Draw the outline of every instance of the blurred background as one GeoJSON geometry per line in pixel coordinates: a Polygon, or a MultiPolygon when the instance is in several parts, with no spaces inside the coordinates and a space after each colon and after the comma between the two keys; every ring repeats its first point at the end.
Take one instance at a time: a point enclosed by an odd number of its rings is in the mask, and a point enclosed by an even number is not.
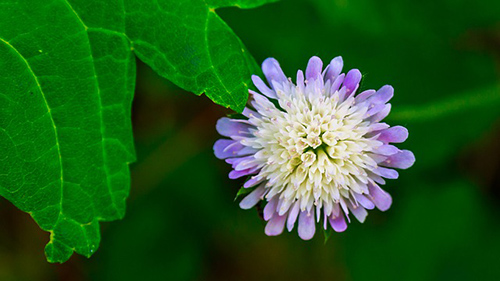
{"type": "Polygon", "coordinates": [[[392,125],[404,125],[409,129],[411,138],[400,147],[414,151],[417,161],[413,168],[400,172],[400,179],[389,181],[386,188],[394,198],[393,206],[387,212],[371,211],[365,223],[353,222],[344,233],[334,233],[326,245],[321,231],[310,241],[299,240],[296,231],[276,237],[264,236],[264,224],[256,210],[243,211],[233,199],[243,181],[228,180],[229,165],[213,157],[212,146],[216,139],[215,121],[231,111],[210,103],[209,99],[185,92],[159,77],[146,66],[138,62],[137,90],[133,108],[133,122],[138,161],[132,165],[132,188],[125,220],[102,224],[102,242],[99,250],[90,260],[75,254],[67,264],[55,265],[46,262],[43,249],[50,236],[38,228],[28,215],[19,211],[4,199],[0,201],[0,280],[260,280],[499,280],[500,269],[500,108],[500,1],[439,0],[435,1],[347,0],[294,1],[288,0],[251,10],[227,9],[217,10],[241,39],[259,63],[271,56],[279,60],[287,75],[294,77],[298,68],[304,69],[310,56],[319,55],[326,63],[335,56],[342,55],[347,69],[358,68],[364,74],[361,90],[391,84],[396,89],[392,112],[387,121],[392,125]]]}

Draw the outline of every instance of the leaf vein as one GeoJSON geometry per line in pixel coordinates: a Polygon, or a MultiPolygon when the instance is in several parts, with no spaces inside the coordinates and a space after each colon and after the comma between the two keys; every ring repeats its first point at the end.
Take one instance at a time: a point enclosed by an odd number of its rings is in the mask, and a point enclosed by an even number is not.
{"type": "MultiPolygon", "coordinates": [[[[50,118],[52,125],[59,157],[58,158],[59,165],[60,169],[60,183],[61,181],[60,190],[61,200],[60,204],[62,209],[62,199],[64,186],[64,175],[62,163],[62,156],[61,152],[59,139],[57,127],[54,120],[53,116],[51,112],[51,109],[48,103],[45,95],[43,91],[40,83],[37,77],[31,67],[29,63],[23,55],[12,45],[8,42],[2,38],[0,38],[0,42],[1,41],[14,51],[25,64],[30,73],[33,77],[34,80],[37,85],[42,96],[50,118]]],[[[54,226],[57,223],[58,217],[54,226]]]]}

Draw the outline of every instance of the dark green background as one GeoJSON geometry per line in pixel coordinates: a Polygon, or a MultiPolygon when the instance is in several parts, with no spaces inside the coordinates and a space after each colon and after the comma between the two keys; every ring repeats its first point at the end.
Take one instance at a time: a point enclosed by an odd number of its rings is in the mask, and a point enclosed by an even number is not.
{"type": "Polygon", "coordinates": [[[318,55],[326,62],[335,56],[342,55],[347,68],[359,68],[364,75],[362,88],[376,88],[389,83],[396,89],[390,123],[404,125],[410,129],[410,138],[402,147],[414,151],[417,159],[415,167],[401,173],[400,179],[389,182],[386,188],[394,197],[394,205],[386,212],[372,211],[364,224],[353,222],[345,233],[334,234],[325,246],[321,232],[311,241],[301,241],[295,232],[277,237],[266,237],[263,231],[264,225],[255,210],[241,211],[233,198],[242,182],[227,179],[228,165],[213,156],[211,148],[216,138],[215,121],[230,111],[212,104],[206,97],[198,97],[182,91],[157,76],[140,62],[133,114],[133,122],[138,160],[132,167],[132,189],[125,220],[103,224],[101,248],[91,259],[75,256],[65,265],[47,264],[42,250],[49,237],[28,217],[2,198],[0,209],[0,280],[375,280],[498,280],[500,273],[499,209],[500,191],[500,1],[472,1],[459,0],[421,1],[318,0],[314,1],[285,1],[250,10],[224,9],[219,11],[259,62],[270,56],[277,58],[288,76],[294,77],[298,68],[304,69],[310,56],[318,55]]]}

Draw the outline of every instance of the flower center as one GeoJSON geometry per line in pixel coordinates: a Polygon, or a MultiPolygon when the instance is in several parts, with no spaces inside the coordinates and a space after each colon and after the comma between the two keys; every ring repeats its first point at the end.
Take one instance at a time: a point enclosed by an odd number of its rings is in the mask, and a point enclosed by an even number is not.
{"type": "Polygon", "coordinates": [[[284,210],[293,202],[300,200],[301,209],[309,208],[315,205],[338,203],[341,197],[348,198],[351,191],[362,193],[368,181],[368,174],[366,170],[370,170],[377,165],[369,155],[370,151],[381,143],[365,136],[369,131],[369,122],[362,119],[368,108],[355,106],[353,97],[340,102],[339,93],[335,92],[331,96],[319,95],[298,88],[294,86],[289,93],[278,91],[279,102],[282,109],[278,109],[270,103],[266,105],[254,104],[263,115],[258,117],[252,117],[250,121],[256,125],[255,137],[247,140],[247,144],[259,150],[254,156],[263,166],[257,177],[267,180],[271,191],[267,194],[269,198],[281,192],[280,198],[290,202],[283,204],[284,210]]]}

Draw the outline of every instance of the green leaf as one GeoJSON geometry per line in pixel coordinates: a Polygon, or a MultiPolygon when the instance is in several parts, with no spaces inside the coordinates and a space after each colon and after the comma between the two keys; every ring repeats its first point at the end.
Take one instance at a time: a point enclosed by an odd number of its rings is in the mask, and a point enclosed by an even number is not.
{"type": "Polygon", "coordinates": [[[256,64],[239,39],[215,12],[216,8],[228,6],[251,8],[270,1],[216,1],[206,2],[201,0],[181,1],[166,0],[160,1],[86,1],[82,0],[22,1],[4,0],[0,4],[0,51],[0,149],[0,194],[20,209],[30,214],[42,229],[51,233],[45,252],[49,262],[65,262],[74,251],[88,257],[94,253],[100,242],[99,221],[112,221],[123,217],[130,184],[129,164],[135,160],[131,124],[131,105],[135,83],[135,54],[161,75],[183,88],[198,94],[204,93],[216,103],[241,111],[246,103],[250,75],[258,70],[256,64]]]}
{"type": "Polygon", "coordinates": [[[135,53],[143,61],[152,67],[157,73],[189,91],[199,94],[204,93],[217,104],[228,106],[237,111],[242,112],[248,97],[247,93],[251,74],[259,72],[257,65],[239,39],[216,13],[215,9],[220,7],[235,6],[246,8],[254,7],[267,2],[262,0],[254,1],[204,1],[200,0],[178,1],[150,1],[130,0],[125,2],[125,8],[127,15],[125,26],[128,37],[132,40],[135,53]]]}
{"type": "Polygon", "coordinates": [[[329,228],[328,230],[323,229],[324,239],[324,243],[326,246],[326,244],[331,237],[334,231],[332,231],[334,230],[329,228]]]}
{"type": "Polygon", "coordinates": [[[247,194],[251,193],[255,188],[249,188],[241,187],[238,191],[234,199],[235,202],[239,197],[240,197],[247,194]]]}

